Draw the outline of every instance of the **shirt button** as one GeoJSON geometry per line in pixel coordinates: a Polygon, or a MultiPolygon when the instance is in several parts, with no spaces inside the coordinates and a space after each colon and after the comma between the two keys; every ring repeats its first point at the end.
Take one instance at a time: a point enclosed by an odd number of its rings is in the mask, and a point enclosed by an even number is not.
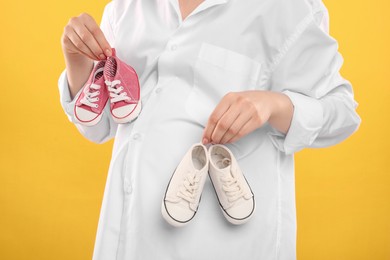
{"type": "Polygon", "coordinates": [[[125,192],[128,194],[131,194],[132,192],[132,186],[130,186],[132,185],[128,186],[125,188],[125,192]]]}
{"type": "Polygon", "coordinates": [[[141,137],[142,136],[138,133],[137,133],[133,135],[133,139],[136,140],[140,139],[141,137]]]}
{"type": "Polygon", "coordinates": [[[132,192],[132,186],[130,182],[126,179],[124,181],[124,190],[126,193],[127,194],[131,194],[132,192]]]}
{"type": "Polygon", "coordinates": [[[177,50],[178,46],[175,44],[171,46],[171,50],[173,51],[177,50]]]}
{"type": "Polygon", "coordinates": [[[160,87],[155,89],[155,93],[157,93],[157,94],[161,92],[162,90],[160,87]]]}

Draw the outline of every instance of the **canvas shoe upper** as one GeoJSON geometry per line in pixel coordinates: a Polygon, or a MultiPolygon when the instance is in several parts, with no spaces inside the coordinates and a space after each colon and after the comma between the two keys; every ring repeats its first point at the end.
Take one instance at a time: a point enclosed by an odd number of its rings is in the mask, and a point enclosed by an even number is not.
{"type": "Polygon", "coordinates": [[[248,184],[231,151],[226,146],[217,144],[218,145],[212,145],[209,150],[209,156],[210,160],[209,175],[211,180],[225,218],[232,224],[242,224],[249,220],[255,209],[255,203],[254,196],[248,184]]]}
{"type": "Polygon", "coordinates": [[[74,110],[75,118],[79,123],[87,126],[91,126],[96,124],[100,121],[103,111],[108,99],[108,94],[107,90],[105,86],[103,74],[105,63],[105,61],[99,61],[95,66],[92,71],[88,80],[84,86],[80,94],[75,103],[74,110]]]}
{"type": "Polygon", "coordinates": [[[176,227],[182,226],[188,223],[196,214],[204,185],[206,178],[207,180],[208,165],[209,167],[207,149],[203,144],[194,144],[187,152],[175,170],[168,184],[162,203],[162,214],[165,220],[170,224],[176,227]]]}
{"type": "Polygon", "coordinates": [[[104,70],[105,83],[109,92],[110,100],[110,110],[115,122],[120,123],[126,123],[135,119],[141,111],[140,92],[139,80],[135,70],[133,68],[122,61],[116,56],[115,49],[113,49],[113,55],[107,58],[106,64],[104,70]]]}

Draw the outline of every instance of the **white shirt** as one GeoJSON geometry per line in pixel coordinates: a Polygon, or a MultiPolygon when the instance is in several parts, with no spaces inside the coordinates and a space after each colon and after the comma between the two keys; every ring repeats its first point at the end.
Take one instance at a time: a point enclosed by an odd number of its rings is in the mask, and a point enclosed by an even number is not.
{"type": "MultiPolygon", "coordinates": [[[[106,5],[101,26],[111,45],[116,48],[118,57],[134,67],[139,76],[143,109],[138,118],[133,123],[117,125],[111,120],[108,105],[101,122],[93,127],[75,126],[88,139],[99,144],[116,137],[102,205],[93,259],[172,260],[209,260],[296,259],[296,220],[293,153],[305,147],[324,147],[341,142],[358,128],[361,119],[355,112],[356,105],[350,83],[340,76],[339,70],[343,62],[336,41],[328,35],[327,11],[320,0],[205,0],[182,22],[177,0],[116,0],[106,5]],[[267,124],[240,140],[229,145],[254,192],[257,210],[249,222],[240,226],[233,226],[224,219],[209,181],[206,182],[198,212],[193,220],[184,228],[175,228],[168,225],[161,216],[161,203],[166,186],[175,168],[191,145],[201,141],[202,132],[209,116],[224,94],[231,91],[243,91],[251,89],[281,91],[289,96],[295,108],[292,123],[287,135],[281,134],[267,124]]],[[[60,77],[59,84],[62,105],[70,120],[75,123],[73,112],[74,102],[70,98],[65,71],[60,77]]]]}

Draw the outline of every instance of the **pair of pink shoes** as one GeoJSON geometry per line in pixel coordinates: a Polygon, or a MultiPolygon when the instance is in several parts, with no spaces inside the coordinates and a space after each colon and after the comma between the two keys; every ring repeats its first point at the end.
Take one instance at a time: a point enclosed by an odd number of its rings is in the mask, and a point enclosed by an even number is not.
{"type": "Polygon", "coordinates": [[[126,123],[135,119],[139,114],[141,110],[140,92],[140,88],[137,74],[133,68],[122,61],[115,55],[115,49],[113,49],[113,55],[106,60],[98,62],[94,68],[89,78],[77,100],[74,109],[75,119],[81,124],[88,126],[96,125],[100,121],[104,109],[108,100],[110,100],[110,111],[114,121],[117,123],[126,123]]]}

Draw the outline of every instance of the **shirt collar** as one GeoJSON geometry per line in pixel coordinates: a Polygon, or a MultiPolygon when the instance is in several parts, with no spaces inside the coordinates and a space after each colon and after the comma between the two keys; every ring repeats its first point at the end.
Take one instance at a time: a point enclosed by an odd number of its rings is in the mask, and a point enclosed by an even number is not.
{"type": "MultiPolygon", "coordinates": [[[[201,3],[186,19],[189,17],[194,15],[198,13],[214,6],[224,4],[228,2],[230,0],[203,0],[205,1],[201,3]]],[[[179,18],[179,22],[181,23],[182,21],[180,9],[178,0],[169,0],[172,5],[174,8],[179,18]]]]}

